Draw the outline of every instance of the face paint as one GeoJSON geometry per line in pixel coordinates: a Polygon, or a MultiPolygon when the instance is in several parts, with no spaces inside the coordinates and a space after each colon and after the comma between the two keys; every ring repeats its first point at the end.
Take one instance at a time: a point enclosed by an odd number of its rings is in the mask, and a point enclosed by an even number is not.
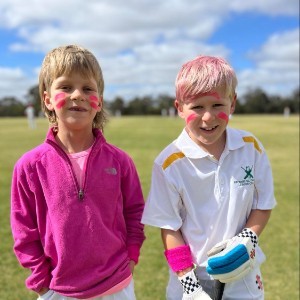
{"type": "Polygon", "coordinates": [[[55,95],[54,99],[56,103],[56,107],[59,109],[63,107],[66,103],[65,97],[65,93],[59,93],[55,95]]]}
{"type": "Polygon", "coordinates": [[[96,110],[98,110],[99,106],[98,107],[99,101],[99,100],[97,96],[91,95],[89,98],[90,102],[89,102],[91,107],[95,109],[96,110]]]}
{"type": "Polygon", "coordinates": [[[225,120],[228,124],[229,119],[228,115],[226,113],[222,112],[221,112],[216,116],[220,119],[221,119],[225,120]]]}
{"type": "Polygon", "coordinates": [[[204,96],[210,96],[214,97],[219,100],[220,99],[221,99],[218,93],[216,92],[207,92],[201,95],[204,96]]]}
{"type": "Polygon", "coordinates": [[[198,117],[198,115],[194,113],[190,114],[186,119],[186,124],[188,124],[192,121],[198,117]]]}
{"type": "Polygon", "coordinates": [[[208,92],[197,94],[189,98],[191,99],[188,100],[192,101],[201,97],[210,96],[211,96],[219,100],[221,99],[220,95],[216,92],[214,91],[210,91],[208,92]]]}

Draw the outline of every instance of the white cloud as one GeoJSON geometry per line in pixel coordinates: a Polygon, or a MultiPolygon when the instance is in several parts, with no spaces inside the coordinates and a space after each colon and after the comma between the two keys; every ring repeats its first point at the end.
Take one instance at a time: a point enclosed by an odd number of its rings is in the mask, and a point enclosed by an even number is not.
{"type": "Polygon", "coordinates": [[[0,5],[0,19],[3,25],[9,28],[16,28],[23,41],[12,45],[11,49],[15,51],[41,51],[46,52],[56,46],[63,44],[76,42],[92,49],[98,48],[100,54],[117,53],[125,49],[134,47],[160,39],[171,40],[180,38],[206,40],[221,23],[223,16],[228,13],[224,0],[219,0],[213,4],[205,2],[176,0],[170,1],[137,1],[133,0],[124,2],[116,1],[92,1],[82,4],[80,0],[48,1],[41,1],[29,0],[25,2],[21,0],[14,0],[2,10],[0,5]]]}
{"type": "Polygon", "coordinates": [[[255,68],[241,71],[239,75],[240,88],[242,93],[250,87],[255,86],[260,87],[272,94],[276,94],[285,95],[289,94],[299,86],[299,29],[296,30],[275,34],[269,37],[269,38],[261,48],[250,52],[249,57],[255,62],[255,68]]]}
{"type": "Polygon", "coordinates": [[[276,16],[280,15],[284,15],[299,16],[299,1],[297,0],[253,0],[249,1],[237,0],[233,0],[227,3],[232,9],[238,12],[248,12],[250,11],[255,12],[259,12],[268,15],[276,16]]]}
{"type": "Polygon", "coordinates": [[[4,68],[0,67],[0,99],[6,97],[16,97],[21,100],[25,101],[25,97],[28,91],[29,87],[33,86],[35,84],[34,80],[29,79],[20,68],[4,68]]]}
{"type": "Polygon", "coordinates": [[[207,53],[227,56],[229,51],[221,45],[209,45],[204,42],[216,29],[221,23],[222,17],[228,13],[224,0],[219,0],[213,5],[207,2],[189,1],[142,1],[130,0],[125,3],[120,0],[116,1],[90,1],[82,6],[82,2],[66,0],[62,2],[57,0],[47,1],[42,1],[27,0],[26,5],[20,0],[12,0],[3,12],[2,18],[8,27],[18,29],[21,40],[11,45],[10,49],[17,52],[28,51],[36,51],[47,52],[51,49],[62,44],[75,43],[83,45],[92,51],[98,58],[103,67],[107,89],[106,88],[107,97],[111,99],[116,95],[121,95],[128,98],[135,96],[149,93],[154,94],[173,92],[174,79],[179,68],[182,63],[200,53],[207,53]],[[119,85],[118,90],[109,87],[119,85]],[[128,49],[130,49],[129,54],[123,55],[128,49]]]}
{"type": "MultiPolygon", "coordinates": [[[[258,12],[268,15],[298,15],[299,4],[297,0],[256,0],[250,1],[234,0],[229,2],[224,0],[208,1],[180,0],[147,0],[143,1],[133,0],[101,0],[90,0],[83,3],[81,0],[26,0],[0,0],[0,27],[16,30],[19,39],[10,45],[11,52],[46,52],[59,45],[76,43],[88,48],[97,56],[104,71],[106,86],[105,95],[109,100],[118,95],[129,98],[139,95],[166,93],[173,94],[175,77],[182,63],[200,54],[206,54],[222,56],[230,60],[231,50],[220,44],[210,44],[209,39],[232,12],[258,12]]],[[[274,34],[258,49],[249,53],[249,59],[255,63],[255,68],[243,70],[239,73],[239,89],[241,94],[250,86],[263,86],[267,91],[285,93],[291,87],[295,86],[299,79],[299,31],[274,34]]],[[[11,81],[3,75],[2,69],[0,75],[1,87],[5,85],[0,92],[0,98],[7,93],[12,92],[21,97],[38,81],[30,79],[21,69],[4,69],[11,74],[11,81]]]]}
{"type": "Polygon", "coordinates": [[[179,69],[184,62],[200,54],[220,55],[218,56],[228,57],[228,50],[221,45],[211,46],[206,44],[183,40],[179,40],[164,44],[150,44],[137,47],[125,55],[119,55],[115,57],[108,57],[104,59],[102,64],[105,80],[108,85],[121,85],[121,89],[113,92],[107,91],[107,98],[110,99],[117,95],[121,95],[125,97],[121,92],[125,86],[127,91],[126,94],[129,99],[135,95],[141,95],[144,88],[145,94],[157,95],[163,93],[174,94],[174,84],[176,75],[179,69]],[[129,87],[135,85],[129,93],[129,87]]]}
{"type": "Polygon", "coordinates": [[[257,53],[255,52],[251,52],[250,56],[262,66],[265,64],[269,65],[269,68],[272,67],[272,62],[274,68],[278,69],[278,65],[282,65],[283,64],[290,68],[296,69],[299,65],[299,29],[294,29],[296,30],[274,34],[270,37],[257,53]]]}

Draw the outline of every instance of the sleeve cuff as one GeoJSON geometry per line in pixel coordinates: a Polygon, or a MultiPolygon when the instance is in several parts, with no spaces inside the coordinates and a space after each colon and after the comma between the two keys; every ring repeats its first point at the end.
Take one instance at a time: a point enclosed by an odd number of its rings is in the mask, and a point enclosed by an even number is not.
{"type": "Polygon", "coordinates": [[[137,264],[138,264],[139,257],[140,255],[140,246],[136,244],[132,244],[134,245],[127,245],[127,248],[129,259],[134,261],[136,265],[137,264]]]}

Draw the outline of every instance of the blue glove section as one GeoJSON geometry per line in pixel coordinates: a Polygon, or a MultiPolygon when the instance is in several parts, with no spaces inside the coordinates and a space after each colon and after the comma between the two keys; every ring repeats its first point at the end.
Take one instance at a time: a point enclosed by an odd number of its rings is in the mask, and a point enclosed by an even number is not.
{"type": "Polygon", "coordinates": [[[230,272],[236,269],[242,265],[249,260],[249,255],[246,246],[242,244],[239,244],[231,250],[226,253],[223,254],[225,255],[215,256],[213,257],[208,260],[208,265],[206,269],[208,273],[208,274],[212,275],[229,273],[230,272]]]}

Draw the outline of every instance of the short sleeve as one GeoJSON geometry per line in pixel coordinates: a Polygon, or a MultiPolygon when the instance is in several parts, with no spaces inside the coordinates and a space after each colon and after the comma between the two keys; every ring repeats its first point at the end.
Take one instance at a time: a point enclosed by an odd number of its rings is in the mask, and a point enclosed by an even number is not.
{"type": "Polygon", "coordinates": [[[272,169],[267,155],[262,145],[260,144],[262,150],[260,154],[257,150],[255,165],[255,190],[253,202],[252,209],[268,210],[274,208],[276,204],[276,201],[274,195],[274,185],[273,180],[272,169]]]}
{"type": "Polygon", "coordinates": [[[175,231],[179,229],[182,225],[182,221],[181,214],[183,207],[181,198],[179,193],[175,186],[167,176],[167,175],[160,164],[154,163],[152,174],[152,178],[150,191],[146,202],[144,211],[142,219],[142,223],[160,228],[173,230],[175,231]]]}

